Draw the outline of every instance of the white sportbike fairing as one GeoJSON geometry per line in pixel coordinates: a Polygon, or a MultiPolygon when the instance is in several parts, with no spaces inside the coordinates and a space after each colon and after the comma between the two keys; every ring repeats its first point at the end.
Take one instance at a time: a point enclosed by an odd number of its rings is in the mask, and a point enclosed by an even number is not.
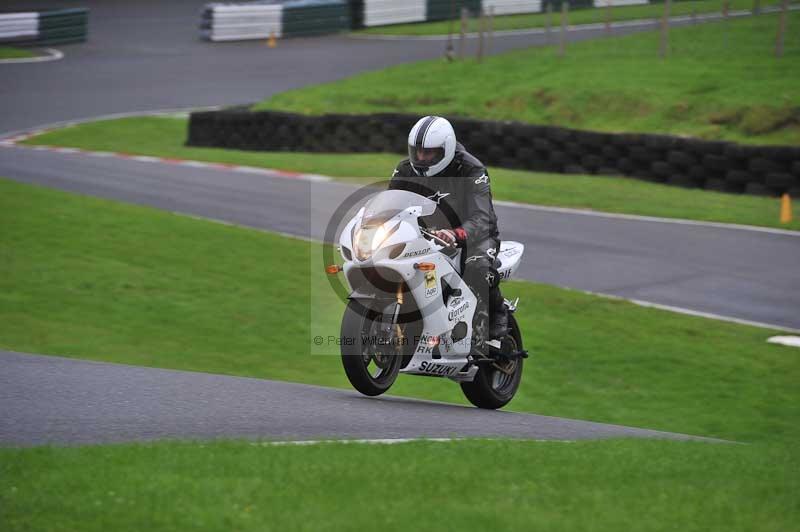
{"type": "MultiPolygon", "coordinates": [[[[419,226],[419,217],[432,215],[438,205],[429,199],[407,191],[391,190],[374,195],[345,227],[340,237],[340,251],[345,263],[342,268],[333,267],[332,273],[342,270],[351,292],[342,325],[342,360],[349,379],[356,389],[368,395],[378,395],[388,390],[398,373],[444,377],[460,382],[468,399],[479,407],[499,408],[512,399],[521,378],[522,360],[526,355],[513,313],[517,303],[506,302],[510,313],[510,333],[506,338],[493,340],[485,337],[488,330],[488,314],[484,311],[475,316],[478,305],[475,295],[460,276],[460,250],[444,243],[419,226]]],[[[519,266],[525,246],[516,242],[503,242],[497,257],[500,263],[498,269],[502,279],[509,279],[519,266]]]]}

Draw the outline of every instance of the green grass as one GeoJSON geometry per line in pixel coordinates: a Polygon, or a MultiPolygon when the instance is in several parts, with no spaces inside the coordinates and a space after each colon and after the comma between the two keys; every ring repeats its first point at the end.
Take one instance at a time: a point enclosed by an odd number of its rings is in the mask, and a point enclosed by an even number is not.
{"type": "MultiPolygon", "coordinates": [[[[800,357],[794,349],[765,344],[769,331],[673,314],[532,283],[514,282],[505,287],[506,295],[523,297],[519,315],[531,357],[513,409],[730,438],[755,443],[739,445],[633,440],[560,443],[505,441],[419,442],[389,446],[342,444],[275,446],[249,442],[163,443],[0,450],[0,522],[5,530],[369,530],[484,530],[488,528],[528,530],[670,530],[781,531],[795,529],[798,519],[800,408],[800,357]]],[[[150,366],[213,372],[348,387],[336,356],[309,355],[312,334],[336,334],[341,308],[312,258],[321,250],[317,244],[0,179],[0,348],[150,366]]],[[[463,403],[458,386],[446,381],[400,377],[393,393],[463,403]]]]}
{"type": "MultiPolygon", "coordinates": [[[[780,205],[778,199],[686,189],[619,177],[582,176],[538,173],[491,168],[493,195],[497,199],[553,206],[562,206],[612,212],[786,228],[800,230],[800,216],[789,224],[779,224],[780,205]]],[[[238,164],[327,175],[359,182],[368,182],[389,176],[401,156],[394,154],[332,154],[244,151],[185,147],[186,119],[159,117],[140,117],[88,123],[58,130],[25,141],[28,145],[58,145],[85,149],[238,164]]]]}
{"type": "MultiPolygon", "coordinates": [[[[257,231],[223,225],[154,210],[0,180],[0,250],[0,348],[131,364],[293,381],[349,388],[337,356],[311,355],[313,335],[336,335],[343,306],[330,289],[317,256],[319,245],[257,231]]],[[[505,285],[504,294],[522,298],[518,317],[532,355],[519,393],[510,407],[514,410],[624,424],[752,442],[791,442],[800,437],[800,353],[795,349],[765,343],[772,331],[675,314],[535,283],[515,282],[505,285]]],[[[401,377],[392,393],[466,404],[457,385],[448,381],[401,377]]]]}
{"type": "Polygon", "coordinates": [[[726,445],[631,440],[569,443],[467,441],[454,443],[419,442],[389,446],[342,444],[307,446],[261,446],[243,442],[198,444],[173,443],[73,448],[0,449],[0,520],[8,532],[35,530],[61,531],[288,530],[452,530],[611,531],[782,531],[796,530],[800,517],[797,495],[800,488],[800,474],[797,447],[726,445]]]}
{"type": "MultiPolygon", "coordinates": [[[[659,34],[655,32],[570,44],[566,58],[559,58],[554,47],[533,48],[494,56],[479,64],[474,60],[450,63],[442,59],[402,65],[354,76],[343,80],[284,92],[256,105],[255,109],[273,109],[311,114],[397,112],[449,115],[558,125],[590,130],[665,133],[757,144],[800,144],[800,98],[796,73],[800,68],[800,41],[795,33],[787,33],[784,58],[773,57],[778,15],[765,15],[671,30],[671,57],[659,61],[659,34]]],[[[800,26],[800,12],[788,14],[788,28],[800,26]]]]}
{"type": "Polygon", "coordinates": [[[5,46],[0,46],[0,60],[4,59],[8,59],[27,58],[35,57],[35,54],[29,50],[5,46]]]}
{"type": "MultiPolygon", "coordinates": [[[[450,21],[434,22],[404,24],[366,28],[355,33],[377,35],[447,35],[451,30],[450,21]]],[[[524,14],[498,16],[494,17],[494,31],[500,31],[547,27],[549,16],[545,13],[524,14]]],[[[611,7],[611,22],[621,21],[662,17],[664,12],[664,3],[647,5],[611,7]]],[[[721,12],[723,3],[719,0],[672,2],[671,16],[721,12]]],[[[568,16],[568,25],[582,24],[605,23],[607,15],[607,8],[591,9],[572,10],[568,16]]],[[[730,0],[730,10],[751,10],[754,4],[753,0],[730,0]]],[[[479,20],[472,16],[468,22],[468,32],[479,32],[479,20]]],[[[560,11],[552,14],[552,19],[550,23],[555,31],[560,27],[560,11]]],[[[762,8],[779,5],[780,1],[762,1],[762,8]]],[[[460,30],[460,21],[455,21],[452,26],[452,32],[457,36],[460,30]]]]}

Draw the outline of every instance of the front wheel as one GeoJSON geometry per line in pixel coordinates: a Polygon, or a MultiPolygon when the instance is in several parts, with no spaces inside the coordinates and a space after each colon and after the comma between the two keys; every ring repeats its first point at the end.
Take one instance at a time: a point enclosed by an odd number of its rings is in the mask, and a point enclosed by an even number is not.
{"type": "MultiPolygon", "coordinates": [[[[507,359],[501,359],[489,365],[483,365],[477,372],[473,381],[460,383],[462,390],[467,399],[476,407],[487,409],[499,409],[509,403],[513,398],[520,384],[523,367],[523,360],[520,356],[507,359]]],[[[509,312],[509,332],[502,342],[502,353],[518,353],[523,349],[521,336],[518,325],[512,314],[509,312]]]]}
{"type": "Polygon", "coordinates": [[[368,396],[378,396],[387,391],[397,378],[403,359],[402,354],[401,329],[391,323],[391,314],[365,308],[358,301],[350,300],[345,310],[341,328],[341,356],[344,369],[348,379],[354,388],[361,393],[368,396]]]}

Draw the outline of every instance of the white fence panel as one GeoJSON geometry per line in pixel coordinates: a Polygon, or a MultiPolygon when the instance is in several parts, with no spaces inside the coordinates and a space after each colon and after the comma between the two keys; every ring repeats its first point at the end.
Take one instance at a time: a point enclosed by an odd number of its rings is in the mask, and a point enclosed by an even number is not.
{"type": "Polygon", "coordinates": [[[599,8],[603,7],[607,7],[609,4],[613,7],[625,6],[634,5],[644,5],[649,4],[649,0],[594,0],[594,7],[599,8]]]}
{"type": "Polygon", "coordinates": [[[207,31],[208,38],[213,41],[228,41],[267,38],[271,36],[281,37],[282,31],[283,5],[212,5],[211,29],[207,31]]]}
{"type": "Polygon", "coordinates": [[[427,12],[427,0],[405,0],[401,1],[393,0],[364,0],[364,26],[374,26],[415,22],[421,22],[426,20],[427,12]]]}
{"type": "Polygon", "coordinates": [[[0,38],[5,39],[19,37],[34,37],[38,36],[38,13],[34,12],[20,13],[0,14],[0,38]]]}
{"type": "Polygon", "coordinates": [[[537,13],[542,11],[542,0],[483,0],[482,4],[485,11],[488,13],[490,8],[494,7],[494,15],[503,15],[527,13],[537,13]]]}

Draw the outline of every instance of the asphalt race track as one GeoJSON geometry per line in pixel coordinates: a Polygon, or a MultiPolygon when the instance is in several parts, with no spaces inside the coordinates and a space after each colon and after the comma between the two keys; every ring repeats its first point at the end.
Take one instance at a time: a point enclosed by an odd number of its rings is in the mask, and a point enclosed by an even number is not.
{"type": "MultiPolygon", "coordinates": [[[[352,392],[285,383],[114,365],[0,352],[0,444],[81,443],[170,438],[261,437],[283,439],[493,436],[558,439],[622,436],[669,436],[661,433],[538,416],[496,412],[404,399],[365,399],[352,392]]],[[[0,65],[0,135],[56,122],[121,112],[248,103],[285,89],[336,79],[392,64],[440,56],[443,42],[422,40],[378,41],[336,36],[282,41],[274,51],[257,42],[210,44],[197,38],[198,12],[205,1],[104,0],[82,2],[91,8],[90,43],[60,47],[67,57],[51,63],[0,65]]],[[[723,228],[628,220],[498,206],[503,238],[523,241],[527,246],[523,278],[787,327],[800,330],[800,242],[796,236],[723,228]]],[[[268,178],[238,173],[7,147],[0,148],[0,176],[23,181],[318,239],[328,212],[312,209],[313,198],[324,196],[330,205],[354,191],[351,185],[268,178]]],[[[496,36],[493,53],[545,43],[545,35],[496,36]]],[[[75,5],[68,1],[11,0],[3,3],[4,10],[75,5]]],[[[570,32],[571,41],[603,36],[603,29],[570,32]]],[[[614,28],[614,34],[642,31],[643,27],[614,28]]]]}
{"type": "MultiPolygon", "coordinates": [[[[505,205],[496,205],[503,239],[524,242],[527,251],[517,277],[558,285],[796,329],[800,329],[800,268],[800,235],[751,231],[722,227],[675,224],[544,211],[505,205]]],[[[166,165],[130,160],[92,157],[19,148],[0,150],[0,174],[19,180],[139,204],[320,240],[335,207],[356,190],[355,186],[334,182],[312,182],[219,170],[166,165]]]]}
{"type": "Polygon", "coordinates": [[[0,445],[79,444],[168,439],[262,438],[273,440],[367,439],[497,437],[566,440],[630,437],[696,439],[689,436],[620,426],[509,412],[484,411],[469,407],[394,397],[366,398],[353,391],[272,381],[147,368],[4,352],[0,352],[0,445]]]}

